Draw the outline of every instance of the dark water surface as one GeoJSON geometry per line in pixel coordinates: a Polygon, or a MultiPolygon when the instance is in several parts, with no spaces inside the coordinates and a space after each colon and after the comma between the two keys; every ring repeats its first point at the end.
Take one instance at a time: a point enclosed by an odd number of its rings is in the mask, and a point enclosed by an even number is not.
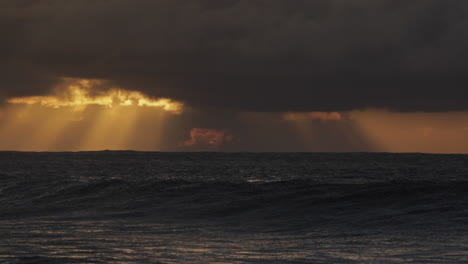
{"type": "Polygon", "coordinates": [[[26,153],[0,152],[0,263],[468,263],[468,155],[382,154],[351,153],[347,154],[291,154],[154,153],[132,152],[44,153],[26,153]]]}

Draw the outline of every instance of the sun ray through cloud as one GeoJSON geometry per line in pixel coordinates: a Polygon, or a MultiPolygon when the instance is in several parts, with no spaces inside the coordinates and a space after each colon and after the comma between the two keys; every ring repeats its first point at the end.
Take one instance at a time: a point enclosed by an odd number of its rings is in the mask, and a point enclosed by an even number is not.
{"type": "MultiPolygon", "coordinates": [[[[19,97],[9,98],[1,121],[0,134],[4,140],[0,146],[3,149],[40,150],[59,150],[63,148],[57,143],[72,125],[81,124],[82,132],[78,135],[74,134],[75,140],[81,142],[73,149],[82,150],[121,149],[130,149],[134,146],[129,143],[140,134],[144,134],[150,138],[150,133],[138,133],[137,123],[145,116],[145,121],[153,124],[152,129],[159,130],[162,125],[164,115],[178,115],[182,113],[184,108],[183,103],[165,98],[151,98],[138,91],[132,91],[114,87],[105,81],[101,80],[73,79],[64,78],[60,84],[56,87],[51,95],[19,97]],[[147,114],[151,112],[151,117],[147,114]]],[[[162,133],[159,131],[153,131],[156,135],[162,133]]]]}

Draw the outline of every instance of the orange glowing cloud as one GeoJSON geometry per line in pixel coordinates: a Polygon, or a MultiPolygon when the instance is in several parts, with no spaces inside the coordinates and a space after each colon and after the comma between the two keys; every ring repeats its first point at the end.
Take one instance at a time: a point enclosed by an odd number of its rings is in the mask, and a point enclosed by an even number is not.
{"type": "Polygon", "coordinates": [[[97,91],[93,88],[105,85],[105,81],[99,80],[75,79],[64,79],[64,84],[56,89],[55,94],[48,96],[35,96],[10,98],[7,102],[11,104],[38,105],[54,108],[71,107],[77,110],[82,110],[91,105],[96,105],[110,108],[118,106],[156,107],[165,111],[177,114],[181,113],[183,109],[183,104],[166,98],[153,99],[137,91],[133,91],[117,88],[111,88],[104,91],[97,91]]]}
{"type": "Polygon", "coordinates": [[[343,118],[341,114],[337,112],[308,112],[302,113],[294,112],[290,112],[283,115],[283,119],[290,121],[302,121],[311,120],[332,121],[339,121],[343,118]]]}
{"type": "Polygon", "coordinates": [[[202,147],[206,147],[217,148],[228,142],[233,142],[233,137],[228,131],[224,130],[219,130],[200,128],[193,128],[190,132],[190,139],[186,141],[181,143],[180,146],[191,147],[197,146],[202,147]]]}

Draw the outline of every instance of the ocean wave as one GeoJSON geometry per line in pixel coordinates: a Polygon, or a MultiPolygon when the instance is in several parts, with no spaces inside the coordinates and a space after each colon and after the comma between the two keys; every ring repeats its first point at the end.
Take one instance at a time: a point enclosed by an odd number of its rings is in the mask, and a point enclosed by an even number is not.
{"type": "Polygon", "coordinates": [[[466,206],[468,199],[465,193],[468,188],[468,181],[441,182],[425,181],[401,181],[382,183],[354,184],[327,184],[304,180],[290,180],[266,182],[232,181],[209,181],[161,180],[130,181],[116,178],[84,182],[71,181],[15,183],[3,188],[0,193],[1,202],[0,211],[3,216],[44,216],[60,214],[87,215],[107,215],[133,217],[156,217],[170,219],[246,219],[262,221],[270,219],[293,221],[299,220],[311,223],[344,221],[362,224],[382,223],[393,219],[419,221],[440,221],[442,215],[450,215],[450,221],[463,221],[467,219],[468,213],[466,206]]]}

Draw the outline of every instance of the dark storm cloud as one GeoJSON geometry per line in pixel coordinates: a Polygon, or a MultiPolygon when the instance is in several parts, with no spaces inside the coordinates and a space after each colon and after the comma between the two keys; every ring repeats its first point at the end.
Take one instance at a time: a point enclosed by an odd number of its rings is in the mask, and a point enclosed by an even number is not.
{"type": "Polygon", "coordinates": [[[106,78],[130,89],[139,89],[152,95],[169,97],[185,101],[195,106],[228,107],[239,110],[268,111],[335,111],[369,107],[378,107],[409,111],[440,111],[468,109],[467,70],[468,44],[467,19],[468,3],[462,0],[293,0],[104,0],[100,1],[80,0],[0,0],[0,29],[2,36],[0,47],[1,72],[0,93],[5,96],[42,93],[52,82],[51,76],[91,78],[106,78]]]}

